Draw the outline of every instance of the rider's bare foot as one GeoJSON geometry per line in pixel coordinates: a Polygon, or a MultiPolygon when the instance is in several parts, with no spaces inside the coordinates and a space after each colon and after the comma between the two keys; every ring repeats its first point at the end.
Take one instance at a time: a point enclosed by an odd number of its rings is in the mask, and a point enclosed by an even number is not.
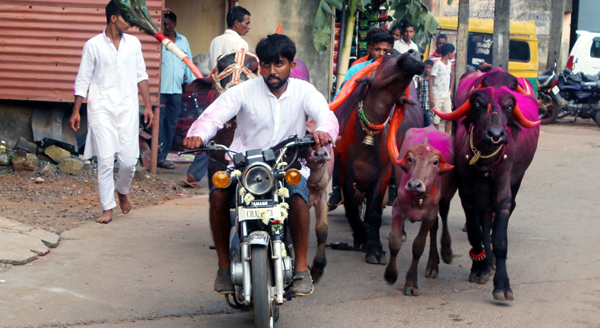
{"type": "Polygon", "coordinates": [[[118,192],[117,192],[119,200],[119,204],[123,214],[128,214],[132,208],[131,202],[130,201],[127,195],[123,195],[118,192]]]}
{"type": "Polygon", "coordinates": [[[105,224],[109,223],[112,219],[113,215],[113,209],[106,211],[103,212],[102,216],[95,220],[99,223],[105,224]]]}

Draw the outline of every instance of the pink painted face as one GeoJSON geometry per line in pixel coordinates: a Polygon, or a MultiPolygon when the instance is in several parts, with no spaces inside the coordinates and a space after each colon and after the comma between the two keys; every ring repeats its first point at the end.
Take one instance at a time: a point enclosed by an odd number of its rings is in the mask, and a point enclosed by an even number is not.
{"type": "Polygon", "coordinates": [[[422,144],[411,148],[407,150],[405,157],[397,163],[410,177],[405,187],[406,192],[418,194],[424,194],[430,191],[435,179],[439,176],[451,170],[454,166],[447,163],[444,157],[440,151],[429,145],[422,144]]]}

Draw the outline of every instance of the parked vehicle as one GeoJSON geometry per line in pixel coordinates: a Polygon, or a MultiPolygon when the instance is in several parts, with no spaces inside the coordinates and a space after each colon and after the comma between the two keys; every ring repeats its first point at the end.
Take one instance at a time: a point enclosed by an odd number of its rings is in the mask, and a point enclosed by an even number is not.
{"type": "Polygon", "coordinates": [[[548,124],[553,122],[558,118],[562,118],[570,115],[574,117],[574,124],[578,118],[588,119],[592,117],[600,127],[600,82],[596,76],[591,76],[579,73],[574,74],[566,67],[559,76],[551,69],[546,70],[538,77],[539,83],[538,97],[540,105],[540,119],[543,124],[548,124]]]}
{"type": "Polygon", "coordinates": [[[293,275],[292,243],[286,218],[287,214],[284,181],[293,186],[301,181],[300,171],[290,167],[296,162],[300,150],[316,143],[308,137],[299,138],[293,137],[278,150],[274,148],[266,150],[248,150],[245,154],[232,152],[228,147],[210,142],[204,145],[203,149],[180,152],[180,154],[202,151],[210,151],[225,150],[233,161],[234,166],[224,171],[217,171],[212,178],[213,184],[219,188],[227,188],[231,186],[235,187],[235,200],[231,211],[235,211],[230,240],[231,275],[232,281],[236,288],[236,294],[225,296],[228,304],[233,308],[248,310],[253,307],[256,327],[273,327],[279,316],[279,306],[292,299],[291,290],[293,275]],[[294,154],[288,164],[283,161],[288,150],[293,150],[294,154]]]}
{"type": "Polygon", "coordinates": [[[576,31],[578,37],[572,49],[566,65],[573,73],[579,73],[595,75],[600,71],[600,33],[595,33],[584,31],[576,31]]]}
{"type": "MultiPolygon", "coordinates": [[[[532,85],[537,91],[538,64],[538,41],[536,31],[536,26],[534,21],[510,21],[509,59],[508,72],[514,76],[526,78],[532,85]]],[[[494,21],[490,19],[469,18],[469,33],[467,49],[467,66],[476,67],[485,61],[490,64],[492,63],[493,35],[494,21]]],[[[440,22],[437,34],[442,33],[448,35],[448,41],[456,45],[458,22],[458,17],[436,17],[440,22]]],[[[428,49],[424,58],[428,57],[428,52],[433,52],[435,49],[435,37],[433,37],[431,44],[428,49]]]]}

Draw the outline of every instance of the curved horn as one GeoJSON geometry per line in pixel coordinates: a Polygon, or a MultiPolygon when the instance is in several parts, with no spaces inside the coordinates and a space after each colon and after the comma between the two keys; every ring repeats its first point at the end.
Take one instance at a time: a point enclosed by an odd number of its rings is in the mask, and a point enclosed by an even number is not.
{"type": "Polygon", "coordinates": [[[470,108],[471,107],[470,100],[467,100],[464,104],[454,111],[450,113],[444,113],[440,112],[435,109],[432,109],[436,114],[437,115],[444,120],[449,121],[453,121],[459,119],[464,116],[466,115],[470,108]]]}
{"type": "MultiPolygon", "coordinates": [[[[406,108],[406,102],[401,106],[396,106],[389,129],[386,143],[388,150],[388,154],[393,163],[398,159],[399,155],[400,156],[396,138],[398,130],[400,126],[403,119],[403,115],[406,108]]],[[[408,99],[410,91],[410,84],[405,90],[403,98],[408,99]]]]}
{"type": "Polygon", "coordinates": [[[275,32],[275,34],[281,34],[281,31],[283,22],[281,22],[278,26],[275,32]]]}
{"type": "Polygon", "coordinates": [[[520,84],[519,82],[517,85],[517,92],[518,92],[525,95],[530,95],[531,93],[531,91],[527,82],[525,81],[523,81],[526,89],[523,89],[520,84]]]}
{"type": "Polygon", "coordinates": [[[329,104],[329,108],[333,111],[337,109],[352,93],[358,85],[357,80],[371,73],[375,69],[379,67],[381,60],[377,60],[370,64],[365,67],[355,74],[345,83],[337,97],[329,104]]]}
{"type": "Polygon", "coordinates": [[[539,121],[530,121],[524,117],[523,113],[521,111],[518,106],[515,106],[512,113],[513,118],[522,126],[526,128],[532,128],[536,127],[542,123],[538,120],[539,121]]]}

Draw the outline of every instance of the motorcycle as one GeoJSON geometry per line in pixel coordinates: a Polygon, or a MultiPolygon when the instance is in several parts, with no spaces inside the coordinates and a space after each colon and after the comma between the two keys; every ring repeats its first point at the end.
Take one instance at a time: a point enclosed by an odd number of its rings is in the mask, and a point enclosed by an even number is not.
{"type": "Polygon", "coordinates": [[[563,118],[570,115],[575,117],[573,123],[577,122],[577,118],[592,119],[600,126],[600,83],[595,76],[590,76],[582,74],[572,74],[568,68],[565,68],[559,76],[552,69],[548,69],[541,74],[538,78],[538,100],[540,108],[540,119],[542,124],[548,124],[554,122],[556,119],[563,118]]]}
{"type": "Polygon", "coordinates": [[[178,154],[195,153],[202,151],[225,151],[233,161],[233,166],[215,173],[212,178],[213,184],[218,188],[235,187],[235,199],[232,205],[232,224],[230,239],[231,278],[236,290],[234,295],[225,295],[227,304],[235,309],[248,310],[253,307],[256,327],[272,327],[279,318],[279,306],[292,299],[291,288],[293,281],[294,264],[291,256],[293,248],[287,217],[289,192],[284,185],[284,181],[291,185],[297,185],[301,180],[301,175],[298,169],[292,168],[299,156],[299,151],[315,144],[313,140],[307,137],[298,138],[294,137],[283,143],[280,149],[275,147],[267,150],[248,150],[245,154],[232,151],[227,147],[213,142],[205,143],[201,149],[184,151],[178,154]],[[283,161],[288,150],[295,150],[289,164],[283,161]]]}

